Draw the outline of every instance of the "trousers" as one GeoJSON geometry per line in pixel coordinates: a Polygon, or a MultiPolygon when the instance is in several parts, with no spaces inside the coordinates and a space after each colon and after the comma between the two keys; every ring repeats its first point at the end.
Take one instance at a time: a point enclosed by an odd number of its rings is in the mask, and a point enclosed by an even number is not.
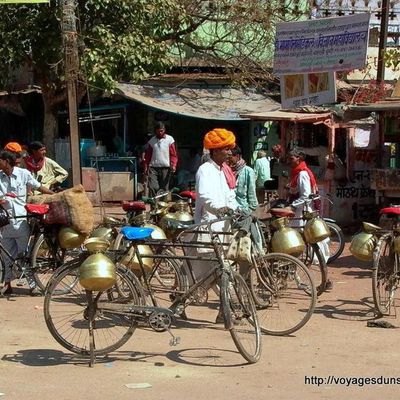
{"type": "MultiPolygon", "coordinates": [[[[14,278],[12,272],[12,266],[14,261],[17,257],[22,255],[26,249],[28,244],[30,233],[29,226],[27,221],[21,221],[20,225],[14,228],[13,226],[7,226],[2,230],[1,235],[1,242],[5,249],[11,256],[14,259],[10,259],[7,255],[3,255],[3,260],[5,272],[4,281],[7,283],[11,282],[14,278]]],[[[27,275],[28,283],[31,285],[30,273],[28,278],[27,275]]]]}
{"type": "Polygon", "coordinates": [[[158,191],[161,190],[165,191],[169,190],[169,185],[171,177],[171,170],[169,167],[163,168],[149,167],[148,180],[149,195],[152,197],[156,196],[158,191]]]}

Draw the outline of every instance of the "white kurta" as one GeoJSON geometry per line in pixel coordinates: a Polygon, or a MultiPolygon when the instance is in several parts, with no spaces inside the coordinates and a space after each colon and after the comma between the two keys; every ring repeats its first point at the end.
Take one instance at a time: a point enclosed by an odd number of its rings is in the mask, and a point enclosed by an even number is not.
{"type": "MultiPolygon", "coordinates": [[[[228,207],[234,210],[238,209],[238,204],[235,198],[236,197],[234,189],[230,189],[228,185],[223,170],[214,161],[210,160],[200,166],[196,174],[196,203],[194,219],[196,224],[217,219],[216,213],[219,208],[228,207]]],[[[220,222],[213,225],[213,230],[224,230],[225,224],[224,222],[220,222]]]]}
{"type": "MultiPolygon", "coordinates": [[[[312,194],[311,181],[309,176],[306,171],[300,171],[298,178],[297,189],[296,193],[299,193],[299,198],[293,201],[291,205],[295,208],[295,218],[302,218],[302,216],[305,205],[304,201],[312,194]]],[[[329,243],[329,237],[321,242],[318,243],[326,262],[330,258],[329,243]]],[[[290,224],[294,227],[304,226],[304,221],[301,219],[296,219],[290,224]]],[[[306,207],[305,211],[313,211],[313,209],[310,205],[306,207]]]]}
{"type": "MultiPolygon", "coordinates": [[[[235,211],[238,207],[238,203],[236,202],[234,189],[230,189],[228,185],[223,171],[214,161],[210,160],[200,166],[196,174],[196,203],[194,219],[196,223],[212,221],[218,218],[216,214],[218,210],[223,207],[228,207],[235,211]]],[[[213,267],[212,263],[199,260],[191,262],[194,274],[196,278],[200,278],[208,272],[213,267]]],[[[209,249],[187,249],[187,255],[212,256],[215,254],[209,249]]],[[[228,221],[217,222],[212,225],[212,230],[220,232],[229,231],[230,227],[228,221]]],[[[209,242],[210,238],[209,234],[194,234],[195,240],[209,242]]],[[[184,240],[190,241],[193,237],[185,237],[184,240]]],[[[190,276],[188,270],[187,275],[190,276]]]]}

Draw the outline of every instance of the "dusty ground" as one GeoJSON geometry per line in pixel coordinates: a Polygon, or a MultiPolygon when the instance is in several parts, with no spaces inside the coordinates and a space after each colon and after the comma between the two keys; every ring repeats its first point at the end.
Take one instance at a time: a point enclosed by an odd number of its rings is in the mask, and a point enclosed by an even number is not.
{"type": "MultiPolygon", "coordinates": [[[[19,289],[16,295],[8,300],[0,298],[0,391],[6,399],[107,399],[189,399],[211,398],[250,399],[361,399],[397,399],[400,386],[379,384],[373,385],[345,385],[323,384],[319,386],[305,383],[306,377],[364,378],[399,377],[398,360],[399,333],[397,329],[367,328],[367,321],[373,319],[370,265],[357,262],[347,253],[329,269],[335,286],[332,291],[321,296],[314,315],[305,327],[289,337],[263,336],[263,356],[256,365],[246,365],[234,346],[229,334],[214,324],[216,310],[204,307],[190,307],[188,313],[190,321],[174,331],[182,340],[176,348],[169,347],[169,336],[165,333],[158,334],[147,330],[138,330],[125,346],[105,359],[100,359],[94,368],[88,368],[87,362],[66,351],[55,342],[45,326],[42,308],[43,298],[28,298],[26,289],[19,289]],[[130,383],[149,383],[151,387],[144,389],[130,389],[124,385],[130,383]]],[[[399,318],[392,316],[384,319],[400,327],[399,318]]]]}

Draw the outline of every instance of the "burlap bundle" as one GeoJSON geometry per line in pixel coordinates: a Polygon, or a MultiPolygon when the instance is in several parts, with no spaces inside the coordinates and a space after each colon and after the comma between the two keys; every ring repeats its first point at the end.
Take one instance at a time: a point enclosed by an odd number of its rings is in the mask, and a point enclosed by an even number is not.
{"type": "Polygon", "coordinates": [[[70,226],[80,233],[87,235],[92,231],[94,223],[94,218],[93,207],[82,185],[78,185],[74,187],[53,195],[43,195],[31,196],[28,200],[29,203],[39,204],[48,203],[50,206],[49,212],[46,216],[46,221],[49,223],[55,223],[70,226]]]}

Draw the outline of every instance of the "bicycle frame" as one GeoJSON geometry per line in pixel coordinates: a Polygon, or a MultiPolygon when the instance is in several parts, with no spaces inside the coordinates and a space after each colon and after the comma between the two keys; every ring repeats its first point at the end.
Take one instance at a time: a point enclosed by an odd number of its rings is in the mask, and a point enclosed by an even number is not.
{"type": "MultiPolygon", "coordinates": [[[[150,281],[154,276],[159,265],[152,269],[150,273],[146,272],[143,261],[144,257],[156,260],[168,259],[186,261],[194,283],[184,292],[174,292],[177,296],[170,308],[174,313],[179,312],[179,307],[184,305],[187,300],[201,287],[207,282],[207,289],[220,280],[223,274],[233,272],[231,265],[226,262],[224,254],[224,245],[221,241],[221,235],[233,235],[229,232],[217,232],[212,230],[211,226],[215,223],[230,220],[230,218],[223,218],[202,224],[192,225],[183,231],[178,237],[177,241],[156,240],[150,239],[139,241],[132,241],[129,247],[133,247],[142,273],[145,288],[151,299],[153,306],[157,306],[157,302],[154,296],[150,281]],[[197,261],[218,263],[199,279],[194,276],[192,267],[190,261],[197,261]],[[196,241],[185,242],[182,237],[187,234],[197,234],[195,233],[210,234],[210,242],[196,241]],[[195,248],[208,249],[215,254],[210,256],[188,255],[184,252],[190,248],[195,248]],[[159,248],[159,254],[147,255],[140,254],[139,246],[147,245],[153,248],[159,248]],[[163,249],[172,248],[177,249],[183,249],[183,255],[171,254],[161,254],[163,249]]],[[[164,288],[163,292],[170,292],[172,291],[164,288]]]]}

